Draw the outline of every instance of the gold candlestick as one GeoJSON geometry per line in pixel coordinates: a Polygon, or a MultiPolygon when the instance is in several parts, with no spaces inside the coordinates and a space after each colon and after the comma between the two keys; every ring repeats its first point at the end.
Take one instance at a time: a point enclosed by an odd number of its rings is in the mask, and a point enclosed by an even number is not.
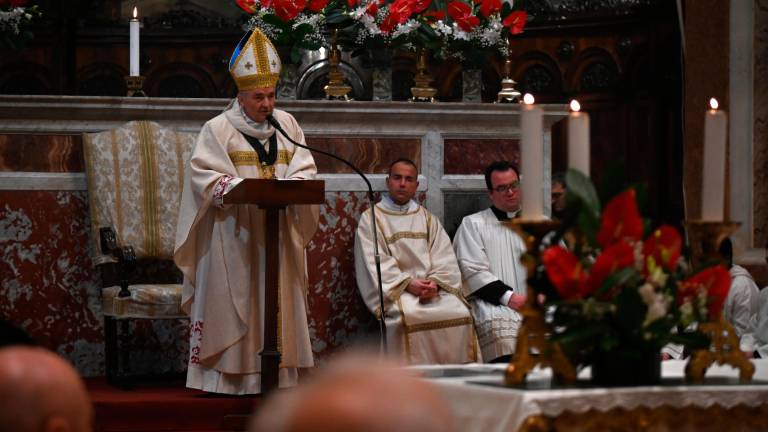
{"type": "Polygon", "coordinates": [[[498,92],[497,97],[497,103],[512,103],[520,100],[521,94],[518,90],[515,89],[516,82],[512,78],[511,44],[511,41],[508,37],[507,42],[507,56],[504,65],[504,76],[501,81],[501,91],[498,92]]]}
{"type": "MultiPolygon", "coordinates": [[[[527,298],[525,303],[519,311],[523,318],[517,337],[515,352],[505,372],[505,384],[511,386],[523,383],[528,373],[538,365],[542,367],[551,367],[554,375],[560,382],[568,384],[575,382],[577,377],[575,369],[563,352],[559,344],[549,342],[549,337],[551,330],[545,321],[544,312],[536,297],[533,287],[529,284],[527,288],[527,298]],[[534,357],[531,352],[534,348],[538,354],[534,357]]],[[[537,257],[540,253],[541,242],[545,235],[559,228],[559,222],[548,220],[518,220],[509,221],[507,225],[522,237],[526,245],[527,253],[521,258],[530,278],[534,274],[537,264],[537,257]]]]}
{"type": "MultiPolygon", "coordinates": [[[[750,382],[754,373],[755,367],[740,349],[739,339],[733,327],[722,316],[718,319],[699,324],[698,330],[708,335],[711,340],[711,346],[706,349],[697,350],[693,352],[685,368],[686,378],[691,381],[697,383],[702,383],[707,369],[716,363],[720,365],[728,364],[739,370],[741,382],[750,382]]],[[[691,258],[694,269],[722,259],[719,253],[720,244],[737,230],[741,224],[737,222],[692,220],[685,222],[689,237],[692,254],[691,258]]]]}
{"type": "Polygon", "coordinates": [[[328,75],[329,82],[324,88],[324,90],[328,99],[335,99],[350,100],[347,94],[351,91],[351,87],[345,83],[343,73],[339,71],[340,57],[340,51],[337,46],[338,29],[332,29],[332,40],[329,58],[329,63],[330,69],[328,75]]]}
{"type": "Polygon", "coordinates": [[[143,85],[145,80],[145,76],[125,76],[125,79],[127,87],[127,97],[147,97],[147,94],[143,90],[143,85]]]}
{"type": "Polygon", "coordinates": [[[411,88],[412,97],[411,101],[435,102],[434,97],[438,91],[430,85],[433,79],[428,70],[428,50],[425,48],[421,48],[418,53],[417,64],[417,74],[415,78],[415,86],[411,88]]]}

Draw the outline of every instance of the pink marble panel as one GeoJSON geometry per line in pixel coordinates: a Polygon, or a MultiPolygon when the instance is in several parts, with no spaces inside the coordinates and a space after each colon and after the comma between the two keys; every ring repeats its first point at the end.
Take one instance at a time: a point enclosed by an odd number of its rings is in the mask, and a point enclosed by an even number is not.
{"type": "Polygon", "coordinates": [[[81,135],[44,135],[22,134],[0,134],[0,171],[68,172],[83,172],[82,140],[81,135]]]}
{"type": "Polygon", "coordinates": [[[446,139],[444,145],[444,174],[482,174],[486,166],[495,161],[502,160],[507,160],[519,165],[520,151],[519,140],[515,139],[446,139]]]}
{"type": "MultiPolygon", "coordinates": [[[[337,155],[350,161],[365,173],[386,173],[390,163],[395,160],[403,157],[411,159],[420,167],[421,157],[420,151],[421,145],[420,139],[398,138],[361,138],[339,137],[307,137],[307,143],[311,146],[337,155]]],[[[341,162],[319,154],[314,154],[319,173],[352,173],[351,169],[341,162]]]]}

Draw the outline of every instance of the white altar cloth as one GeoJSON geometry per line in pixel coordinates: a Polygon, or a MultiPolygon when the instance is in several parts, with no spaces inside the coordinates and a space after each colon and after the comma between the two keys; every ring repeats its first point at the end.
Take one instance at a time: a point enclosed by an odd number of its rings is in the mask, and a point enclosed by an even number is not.
{"type": "MultiPolygon", "coordinates": [[[[456,431],[517,431],[528,416],[542,415],[553,418],[565,412],[582,413],[592,409],[604,412],[614,408],[632,409],[644,406],[650,408],[667,406],[679,408],[689,406],[705,408],[717,404],[725,408],[730,408],[740,404],[751,407],[768,404],[768,359],[753,360],[756,370],[751,384],[738,385],[738,371],[728,366],[714,366],[707,372],[704,385],[687,385],[682,381],[686,360],[670,360],[662,363],[662,378],[666,385],[641,387],[605,388],[563,388],[549,389],[551,374],[550,369],[536,370],[529,374],[527,388],[503,387],[503,373],[507,364],[492,365],[488,364],[424,366],[409,368],[421,374],[438,388],[456,418],[456,431]]],[[[588,367],[579,373],[579,378],[588,380],[591,373],[588,367]]]]}

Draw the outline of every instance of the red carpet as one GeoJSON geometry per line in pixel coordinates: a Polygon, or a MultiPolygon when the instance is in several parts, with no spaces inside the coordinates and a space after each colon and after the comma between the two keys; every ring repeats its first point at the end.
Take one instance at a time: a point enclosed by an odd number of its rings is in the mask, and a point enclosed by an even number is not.
{"type": "Polygon", "coordinates": [[[260,399],[260,396],[239,396],[213,395],[203,392],[185,388],[183,381],[145,384],[140,384],[130,390],[124,390],[108,385],[104,378],[87,378],[86,384],[94,404],[95,414],[95,432],[202,431],[240,431],[246,428],[247,419],[260,399]]]}

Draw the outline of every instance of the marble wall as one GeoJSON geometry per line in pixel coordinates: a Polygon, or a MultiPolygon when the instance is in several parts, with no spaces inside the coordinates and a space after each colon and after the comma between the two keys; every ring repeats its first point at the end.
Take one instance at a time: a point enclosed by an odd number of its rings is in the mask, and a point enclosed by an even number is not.
{"type": "MultiPolygon", "coordinates": [[[[0,122],[0,316],[17,324],[45,346],[67,356],[84,375],[103,375],[103,318],[100,301],[100,277],[91,260],[87,189],[85,185],[81,133],[108,129],[148,113],[157,120],[184,130],[196,130],[205,118],[212,117],[227,101],[207,100],[180,107],[166,100],[137,103],[126,99],[82,98],[14,99],[6,104],[0,95],[0,122]],[[126,113],[126,105],[136,106],[136,111],[126,113]]],[[[287,104],[304,128],[309,145],[347,157],[368,174],[378,195],[384,188],[384,179],[389,162],[399,157],[410,157],[421,167],[418,200],[442,217],[449,232],[454,231],[463,215],[487,205],[481,168],[494,159],[519,159],[516,124],[516,107],[468,106],[457,104],[446,107],[388,104],[373,115],[368,104],[320,103],[308,102],[287,104]],[[472,116],[464,126],[455,121],[457,115],[472,116]],[[493,128],[505,119],[506,129],[493,128]]],[[[310,332],[316,357],[321,364],[340,351],[361,341],[377,337],[378,326],[360,298],[354,281],[353,244],[357,218],[368,205],[363,183],[342,163],[316,155],[320,176],[326,180],[326,202],[321,208],[319,229],[308,247],[310,332]]],[[[131,332],[139,342],[132,352],[132,363],[139,371],[154,372],[184,369],[188,346],[188,324],[182,320],[168,321],[147,321],[131,326],[131,332]]],[[[547,126],[563,115],[562,107],[549,107],[547,126]]]]}

